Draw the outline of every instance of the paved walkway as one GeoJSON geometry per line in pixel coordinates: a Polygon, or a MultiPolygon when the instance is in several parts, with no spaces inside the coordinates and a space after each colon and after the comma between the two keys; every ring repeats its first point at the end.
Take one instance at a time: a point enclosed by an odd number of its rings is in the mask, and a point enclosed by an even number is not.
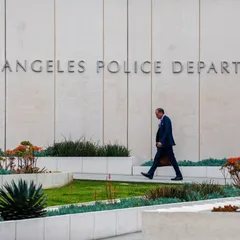
{"type": "Polygon", "coordinates": [[[142,238],[141,233],[136,233],[132,234],[129,234],[116,237],[104,239],[102,240],[142,240],[142,238]]]}
{"type": "MultiPolygon", "coordinates": [[[[198,178],[184,178],[183,181],[171,181],[171,177],[167,178],[168,177],[161,177],[157,176],[152,179],[151,180],[147,178],[142,176],[130,175],[111,175],[111,181],[128,182],[148,183],[164,183],[179,184],[196,182],[198,183],[205,182],[210,180],[220,184],[224,184],[224,179],[216,179],[198,178]]],[[[90,174],[74,173],[74,179],[85,180],[98,180],[105,181],[107,176],[108,175],[102,174],[90,174]]]]}

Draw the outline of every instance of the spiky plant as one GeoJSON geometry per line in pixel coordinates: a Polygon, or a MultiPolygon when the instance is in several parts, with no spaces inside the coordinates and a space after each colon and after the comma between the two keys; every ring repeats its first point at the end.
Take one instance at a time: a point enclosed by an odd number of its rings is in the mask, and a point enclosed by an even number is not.
{"type": "Polygon", "coordinates": [[[46,214],[45,206],[46,208],[46,197],[42,190],[42,185],[36,186],[32,180],[29,185],[25,180],[20,179],[17,184],[12,179],[11,185],[7,183],[3,185],[0,189],[0,216],[5,220],[13,220],[22,219],[35,218],[44,217],[46,214]]]}

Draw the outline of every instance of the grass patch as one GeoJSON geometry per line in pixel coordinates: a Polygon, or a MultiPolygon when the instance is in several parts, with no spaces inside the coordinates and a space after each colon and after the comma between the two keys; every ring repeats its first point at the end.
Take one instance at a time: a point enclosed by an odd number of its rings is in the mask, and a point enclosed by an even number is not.
{"type": "MultiPolygon", "coordinates": [[[[107,200],[106,187],[109,184],[105,181],[90,181],[74,180],[72,183],[60,188],[50,189],[44,190],[48,197],[48,206],[53,206],[69,204],[88,202],[95,201],[95,191],[96,193],[96,200],[107,200]]],[[[149,189],[160,186],[164,186],[168,185],[173,186],[182,186],[179,184],[174,184],[144,183],[131,183],[111,182],[112,193],[115,187],[116,191],[115,198],[128,198],[138,196],[143,196],[149,189]]]]}
{"type": "Polygon", "coordinates": [[[47,211],[47,216],[53,216],[79,213],[90,212],[128,208],[137,207],[157,205],[185,202],[202,200],[223,198],[230,197],[240,197],[240,189],[235,187],[231,185],[221,186],[211,183],[206,183],[202,184],[185,184],[178,187],[168,186],[162,186],[162,191],[158,188],[152,189],[151,193],[144,197],[135,197],[122,199],[118,202],[107,204],[99,202],[94,202],[96,203],[92,205],[88,205],[76,206],[77,205],[62,206],[58,209],[52,210],[47,211]]]}

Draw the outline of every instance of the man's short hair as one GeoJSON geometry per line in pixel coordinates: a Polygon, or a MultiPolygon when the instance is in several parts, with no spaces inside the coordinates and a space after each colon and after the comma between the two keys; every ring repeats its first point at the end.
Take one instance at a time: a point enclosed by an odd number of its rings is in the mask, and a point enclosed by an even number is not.
{"type": "Polygon", "coordinates": [[[158,113],[163,113],[164,115],[165,111],[164,113],[164,109],[160,108],[157,108],[158,113]]]}

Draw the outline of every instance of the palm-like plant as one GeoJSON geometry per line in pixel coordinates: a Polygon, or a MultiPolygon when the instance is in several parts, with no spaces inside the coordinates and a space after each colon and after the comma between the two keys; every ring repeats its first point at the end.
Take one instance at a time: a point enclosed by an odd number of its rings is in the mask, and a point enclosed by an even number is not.
{"type": "Polygon", "coordinates": [[[29,185],[25,180],[20,179],[17,185],[12,179],[11,186],[7,182],[0,190],[0,216],[5,220],[13,220],[22,219],[35,218],[44,217],[46,213],[45,206],[46,208],[46,197],[42,190],[42,185],[36,188],[36,186],[32,180],[29,185]]]}

